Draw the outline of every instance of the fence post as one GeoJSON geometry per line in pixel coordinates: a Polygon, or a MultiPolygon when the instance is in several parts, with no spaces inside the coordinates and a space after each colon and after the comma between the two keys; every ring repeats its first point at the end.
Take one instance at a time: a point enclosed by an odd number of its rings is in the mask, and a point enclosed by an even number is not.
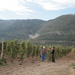
{"type": "Polygon", "coordinates": [[[3,45],[4,38],[2,38],[2,45],[1,56],[2,59],[3,55],[4,43],[3,45]]]}

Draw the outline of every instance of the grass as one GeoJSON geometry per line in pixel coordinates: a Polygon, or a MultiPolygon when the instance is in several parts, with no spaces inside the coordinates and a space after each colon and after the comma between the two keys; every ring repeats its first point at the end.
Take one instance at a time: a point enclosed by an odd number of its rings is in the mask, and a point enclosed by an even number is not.
{"type": "Polygon", "coordinates": [[[75,63],[72,63],[72,66],[75,67],[75,63]]]}

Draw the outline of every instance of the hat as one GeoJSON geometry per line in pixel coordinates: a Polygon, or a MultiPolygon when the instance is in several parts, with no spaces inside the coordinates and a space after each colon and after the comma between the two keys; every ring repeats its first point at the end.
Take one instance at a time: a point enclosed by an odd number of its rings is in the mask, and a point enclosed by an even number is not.
{"type": "Polygon", "coordinates": [[[45,48],[45,46],[42,47],[45,48]]]}

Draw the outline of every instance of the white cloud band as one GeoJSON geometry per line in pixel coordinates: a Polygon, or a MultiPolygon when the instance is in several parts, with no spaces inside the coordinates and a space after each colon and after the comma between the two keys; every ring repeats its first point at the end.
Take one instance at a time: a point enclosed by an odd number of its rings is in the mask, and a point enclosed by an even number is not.
{"type": "Polygon", "coordinates": [[[75,0],[33,0],[34,2],[40,5],[41,5],[42,8],[46,10],[59,10],[71,7],[75,7],[75,0]]]}
{"type": "Polygon", "coordinates": [[[21,15],[23,14],[25,15],[27,12],[34,12],[32,10],[28,9],[29,8],[23,5],[22,5],[22,3],[25,3],[25,1],[24,0],[0,0],[0,11],[4,11],[4,10],[12,11],[12,12],[16,12],[16,13],[21,15]],[[25,13],[25,14],[24,13],[25,13]]]}
{"type": "Polygon", "coordinates": [[[46,10],[59,10],[71,7],[75,7],[75,0],[0,0],[0,11],[5,11],[6,10],[14,12],[21,15],[25,15],[26,13],[26,15],[30,13],[36,11],[34,10],[29,10],[31,9],[26,6],[26,3],[30,3],[30,2],[40,5],[40,7],[46,10]]]}

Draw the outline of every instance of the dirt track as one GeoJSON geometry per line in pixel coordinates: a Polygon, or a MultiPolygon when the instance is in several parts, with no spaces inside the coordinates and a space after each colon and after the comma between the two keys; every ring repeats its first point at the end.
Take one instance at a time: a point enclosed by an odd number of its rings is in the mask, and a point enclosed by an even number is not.
{"type": "Polygon", "coordinates": [[[73,62],[74,64],[75,62],[75,58],[73,52],[72,52],[65,57],[58,59],[57,58],[55,63],[49,62],[48,63],[47,59],[43,62],[41,62],[41,58],[40,58],[35,61],[35,59],[31,60],[32,59],[28,60],[29,59],[24,60],[23,64],[22,65],[19,63],[21,62],[16,60],[14,63],[15,64],[9,63],[11,65],[7,66],[4,66],[0,67],[0,75],[74,75],[75,73],[75,68],[71,66],[73,62]]]}

